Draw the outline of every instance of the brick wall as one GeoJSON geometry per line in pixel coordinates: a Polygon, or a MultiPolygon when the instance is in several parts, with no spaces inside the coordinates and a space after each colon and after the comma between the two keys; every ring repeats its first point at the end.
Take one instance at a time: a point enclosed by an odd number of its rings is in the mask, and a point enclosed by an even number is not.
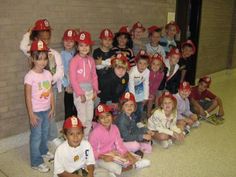
{"type": "MultiPolygon", "coordinates": [[[[175,0],[149,0],[145,1],[141,0],[128,0],[124,1],[120,0],[90,0],[86,1],[80,0],[40,0],[42,1],[34,0],[0,0],[0,39],[1,43],[0,52],[0,132],[0,139],[23,132],[28,130],[29,126],[25,106],[23,92],[23,78],[28,69],[25,57],[19,50],[19,43],[23,35],[29,27],[33,25],[35,20],[42,18],[47,18],[53,28],[53,32],[51,44],[52,48],[60,49],[60,41],[63,33],[66,28],[79,28],[90,31],[92,33],[93,39],[97,39],[100,30],[105,27],[111,28],[113,31],[117,31],[121,25],[130,25],[139,20],[146,26],[153,25],[153,24],[162,25],[166,23],[167,15],[168,11],[172,12],[175,11],[175,0]]],[[[57,103],[57,120],[63,119],[63,95],[60,93],[57,103]]]]}

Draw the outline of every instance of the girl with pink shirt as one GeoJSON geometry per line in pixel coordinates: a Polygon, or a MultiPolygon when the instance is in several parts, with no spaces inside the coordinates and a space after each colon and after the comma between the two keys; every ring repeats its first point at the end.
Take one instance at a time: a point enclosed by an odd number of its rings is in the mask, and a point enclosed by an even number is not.
{"type": "Polygon", "coordinates": [[[98,90],[98,83],[95,64],[94,60],[89,54],[91,48],[90,48],[93,43],[91,39],[90,33],[86,32],[80,32],[77,39],[76,39],[78,43],[78,49],[77,47],[78,52],[76,56],[71,60],[69,68],[69,75],[71,83],[74,93],[74,103],[77,110],[77,116],[81,118],[82,124],[86,126],[84,133],[85,135],[85,139],[87,139],[91,128],[93,115],[94,105],[94,100],[96,99],[98,90]]]}

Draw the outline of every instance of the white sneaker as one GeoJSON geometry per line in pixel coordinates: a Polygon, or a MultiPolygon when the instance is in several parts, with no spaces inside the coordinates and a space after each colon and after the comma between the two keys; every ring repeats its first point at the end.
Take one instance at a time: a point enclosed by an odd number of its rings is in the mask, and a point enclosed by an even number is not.
{"type": "Polygon", "coordinates": [[[144,168],[150,166],[151,163],[150,160],[146,159],[142,159],[140,160],[135,163],[135,168],[139,168],[137,169],[144,168]]]}
{"type": "Polygon", "coordinates": [[[168,149],[169,145],[168,140],[163,140],[165,141],[161,141],[160,143],[162,147],[166,149],[167,147],[168,149]]]}
{"type": "Polygon", "coordinates": [[[168,146],[173,145],[173,143],[172,139],[168,139],[168,146]]]}
{"type": "Polygon", "coordinates": [[[142,128],[145,127],[145,124],[141,123],[143,122],[139,122],[136,124],[138,128],[142,128]]]}
{"type": "Polygon", "coordinates": [[[32,167],[32,169],[37,170],[42,173],[46,173],[50,171],[50,169],[46,164],[42,163],[43,164],[38,165],[40,166],[32,167]]]}
{"type": "Polygon", "coordinates": [[[192,128],[188,125],[186,125],[185,128],[189,130],[192,128]]]}
{"type": "Polygon", "coordinates": [[[49,160],[54,159],[54,155],[50,152],[48,150],[47,154],[42,155],[42,157],[48,159],[49,160]]]}
{"type": "Polygon", "coordinates": [[[194,128],[195,128],[199,127],[200,123],[201,122],[197,121],[193,123],[192,126],[194,128]]]}

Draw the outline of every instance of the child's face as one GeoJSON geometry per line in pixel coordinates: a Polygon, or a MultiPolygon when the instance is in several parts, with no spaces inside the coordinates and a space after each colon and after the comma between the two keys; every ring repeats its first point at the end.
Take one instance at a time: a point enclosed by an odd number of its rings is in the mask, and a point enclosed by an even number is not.
{"type": "Polygon", "coordinates": [[[171,55],[169,61],[170,59],[169,63],[170,61],[170,65],[176,65],[179,61],[179,56],[174,54],[175,55],[171,55]]]}
{"type": "Polygon", "coordinates": [[[84,43],[79,43],[78,46],[78,50],[80,55],[82,56],[86,56],[90,51],[90,46],[84,43]]]}
{"type": "Polygon", "coordinates": [[[125,48],[128,41],[128,40],[125,35],[121,35],[117,38],[119,47],[124,48],[125,48]]]}
{"type": "Polygon", "coordinates": [[[192,47],[186,46],[182,49],[182,54],[183,58],[187,58],[191,56],[192,54],[193,56],[193,51],[192,47]]]}
{"type": "Polygon", "coordinates": [[[129,100],[130,101],[125,102],[122,107],[123,110],[126,115],[130,116],[135,110],[135,103],[133,101],[129,100]]]}
{"type": "Polygon", "coordinates": [[[47,66],[48,62],[47,54],[44,52],[40,52],[37,60],[35,59],[33,59],[34,67],[36,69],[39,71],[41,71],[47,66]]]}
{"type": "Polygon", "coordinates": [[[163,99],[162,107],[166,115],[167,114],[171,114],[174,108],[174,103],[172,99],[167,97],[163,99]]]}
{"type": "Polygon", "coordinates": [[[68,139],[68,143],[71,147],[75,147],[74,148],[79,146],[83,138],[84,132],[83,134],[83,129],[81,128],[74,127],[76,128],[71,128],[67,130],[66,135],[67,141],[68,139]]]}
{"type": "Polygon", "coordinates": [[[38,35],[38,38],[43,41],[44,41],[46,45],[49,45],[50,39],[51,36],[49,31],[40,31],[38,35]]]}
{"type": "Polygon", "coordinates": [[[208,84],[204,82],[199,82],[198,85],[198,91],[201,92],[202,92],[208,89],[208,84]]]}
{"type": "Polygon", "coordinates": [[[150,40],[152,44],[158,45],[160,41],[161,37],[161,33],[157,32],[153,32],[151,36],[150,35],[150,40]]]}
{"type": "Polygon", "coordinates": [[[147,68],[148,64],[148,62],[144,59],[139,59],[138,63],[137,64],[137,68],[140,73],[141,73],[147,68]]]}
{"type": "Polygon", "coordinates": [[[100,114],[98,119],[100,124],[106,128],[109,129],[112,123],[112,116],[110,112],[104,112],[106,113],[102,113],[100,114]]]}
{"type": "Polygon", "coordinates": [[[133,35],[134,33],[134,39],[140,40],[143,36],[143,32],[144,33],[142,29],[141,28],[137,28],[135,29],[133,35]]]}
{"type": "Polygon", "coordinates": [[[106,48],[110,48],[109,49],[113,46],[112,45],[113,40],[110,38],[103,38],[105,39],[101,39],[101,45],[106,48]]]}
{"type": "Polygon", "coordinates": [[[125,75],[127,70],[125,68],[121,67],[115,67],[114,69],[114,73],[120,78],[124,77],[124,75],[125,75]]]}
{"type": "Polygon", "coordinates": [[[151,70],[155,72],[156,72],[160,70],[162,66],[162,62],[159,60],[153,60],[151,64],[151,70]]]}
{"type": "Polygon", "coordinates": [[[75,47],[75,41],[71,40],[64,40],[63,42],[65,50],[70,51],[75,47]]]}
{"type": "Polygon", "coordinates": [[[179,90],[179,95],[180,95],[182,99],[184,99],[188,98],[191,92],[191,90],[190,90],[184,89],[186,90],[179,90]]]}
{"type": "Polygon", "coordinates": [[[168,29],[167,28],[167,32],[166,32],[168,37],[173,38],[174,38],[177,33],[177,30],[175,25],[170,25],[168,29]]]}

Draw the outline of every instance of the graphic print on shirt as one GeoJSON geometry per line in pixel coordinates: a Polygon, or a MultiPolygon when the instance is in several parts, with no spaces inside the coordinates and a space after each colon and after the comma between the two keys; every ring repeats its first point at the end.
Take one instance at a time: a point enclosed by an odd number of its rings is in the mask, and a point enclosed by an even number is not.
{"type": "Polygon", "coordinates": [[[55,56],[51,53],[49,53],[48,56],[49,60],[48,64],[49,68],[49,70],[53,76],[56,72],[56,65],[55,56]]]}
{"type": "Polygon", "coordinates": [[[40,99],[45,98],[43,99],[48,99],[49,95],[50,95],[50,91],[51,85],[47,79],[46,81],[40,82],[38,84],[38,90],[42,90],[42,92],[40,96],[40,99]]]}
{"type": "Polygon", "coordinates": [[[134,77],[134,83],[135,87],[134,85],[135,92],[135,96],[137,100],[142,100],[142,99],[144,96],[144,77],[142,76],[140,77],[134,77]]]}

